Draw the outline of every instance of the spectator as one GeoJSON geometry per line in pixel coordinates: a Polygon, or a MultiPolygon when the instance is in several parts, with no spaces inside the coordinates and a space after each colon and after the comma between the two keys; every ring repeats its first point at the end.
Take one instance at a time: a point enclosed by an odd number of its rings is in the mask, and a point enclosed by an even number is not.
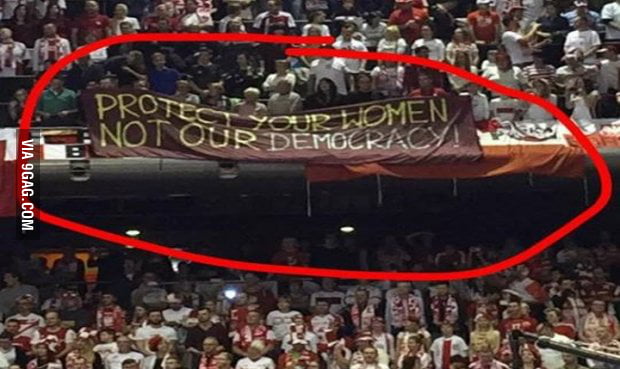
{"type": "Polygon", "coordinates": [[[63,369],[62,362],[58,359],[55,358],[55,353],[49,348],[47,343],[42,342],[34,345],[34,358],[27,364],[26,368],[29,369],[41,368],[52,369],[63,369]]]}
{"type": "Polygon", "coordinates": [[[135,337],[138,346],[142,352],[147,352],[147,348],[150,340],[157,336],[171,343],[178,340],[177,332],[171,327],[164,325],[164,321],[162,313],[160,310],[152,310],[148,312],[148,318],[146,324],[136,330],[135,337]]]}
{"type": "MultiPolygon", "coordinates": [[[[242,19],[242,14],[243,8],[241,3],[235,2],[229,2],[227,6],[227,14],[224,18],[220,19],[218,23],[218,27],[219,33],[224,33],[228,32],[228,26],[231,21],[235,19],[242,19]]],[[[242,32],[246,32],[245,26],[241,23],[241,28],[242,32]]]]}
{"type": "Polygon", "coordinates": [[[601,62],[599,70],[598,83],[598,90],[601,95],[600,113],[602,118],[611,118],[619,115],[620,113],[619,105],[615,98],[616,93],[620,90],[620,60],[617,47],[610,45],[604,50],[600,50],[605,52],[605,56],[601,62]]]}
{"type": "Polygon", "coordinates": [[[564,45],[564,52],[567,54],[573,53],[578,50],[583,54],[584,62],[586,64],[594,64],[596,60],[596,53],[601,45],[601,41],[597,32],[593,30],[589,27],[587,19],[584,17],[578,17],[575,22],[575,30],[569,33],[566,37],[564,45]]]}
{"type": "MultiPolygon", "coordinates": [[[[460,50],[455,57],[454,66],[458,67],[464,70],[473,74],[477,74],[478,70],[476,66],[472,64],[469,58],[469,54],[460,50]]],[[[453,91],[459,92],[463,90],[469,82],[468,80],[458,77],[451,73],[448,75],[448,79],[451,84],[453,91]]]]}
{"type": "Polygon", "coordinates": [[[286,35],[289,34],[292,30],[296,28],[296,24],[294,18],[290,13],[282,11],[281,0],[269,0],[267,3],[267,11],[261,13],[255,18],[253,26],[254,29],[261,33],[269,34],[273,34],[277,28],[283,28],[286,35]]]}
{"type": "Polygon", "coordinates": [[[419,74],[418,78],[418,82],[419,88],[412,91],[409,95],[411,97],[444,97],[448,96],[445,90],[439,87],[434,86],[432,77],[426,74],[419,74]]]}
{"type": "Polygon", "coordinates": [[[432,321],[438,330],[442,323],[446,321],[454,325],[458,324],[459,312],[459,306],[455,297],[450,292],[450,287],[448,283],[440,283],[435,286],[435,295],[431,297],[430,303],[433,320],[432,321]]]}
{"type": "MultiPolygon", "coordinates": [[[[41,99],[43,104],[44,109],[48,109],[47,112],[53,115],[57,114],[62,117],[75,112],[77,104],[75,92],[64,89],[64,79],[56,78],[52,83],[51,88],[47,90],[51,94],[44,93],[41,99]],[[68,112],[63,114],[63,111],[68,112]],[[57,102],[52,100],[58,100],[57,102]]],[[[63,249],[63,256],[55,261],[52,267],[51,273],[64,282],[80,282],[84,281],[85,275],[85,268],[84,261],[76,257],[74,249],[68,247],[63,249]]]]}
{"type": "MultiPolygon", "coordinates": [[[[365,39],[365,44],[369,51],[379,51],[378,47],[380,43],[387,31],[388,25],[382,20],[382,16],[381,12],[373,12],[369,14],[368,19],[362,26],[361,31],[365,39]]],[[[400,32],[397,28],[398,32],[398,39],[400,39],[400,32]]],[[[406,49],[406,42],[403,38],[403,42],[406,49]]]]}
{"type": "Polygon", "coordinates": [[[373,342],[373,347],[386,353],[389,357],[391,361],[395,359],[395,343],[394,336],[390,333],[386,331],[385,323],[383,319],[379,317],[375,317],[371,324],[371,330],[370,332],[374,341],[373,342]]]}
{"type": "Polygon", "coordinates": [[[65,16],[64,11],[58,4],[51,2],[53,3],[49,3],[43,14],[44,16],[39,24],[45,25],[50,23],[55,25],[58,35],[62,38],[69,39],[71,35],[71,27],[69,19],[65,16]]]}
{"type": "MultiPolygon", "coordinates": [[[[297,239],[288,237],[290,238],[284,238],[281,243],[281,249],[274,255],[272,259],[272,263],[276,264],[285,265],[299,265],[304,266],[308,265],[309,260],[308,255],[303,252],[299,243],[297,239]]],[[[281,81],[281,85],[285,85],[285,83],[281,81]]],[[[282,114],[291,114],[290,113],[279,113],[282,114]]]]}
{"type": "Polygon", "coordinates": [[[411,44],[420,37],[420,32],[421,26],[428,20],[428,12],[424,7],[414,6],[415,0],[396,0],[395,2],[397,7],[390,15],[389,20],[389,24],[398,26],[404,39],[406,40],[407,44],[411,44]]]}
{"type": "Polygon", "coordinates": [[[211,368],[215,367],[216,363],[216,356],[222,352],[222,347],[219,342],[215,337],[205,337],[201,342],[201,350],[196,349],[193,347],[189,347],[189,352],[198,355],[198,361],[197,365],[193,365],[190,367],[203,368],[211,368]]]}
{"type": "Polygon", "coordinates": [[[594,29],[598,28],[600,20],[600,14],[588,8],[588,0],[574,0],[574,8],[570,11],[563,13],[562,16],[567,19],[572,28],[577,28],[577,24],[578,18],[583,17],[585,18],[587,23],[590,27],[594,29]]]}
{"type": "Polygon", "coordinates": [[[550,42],[542,48],[542,50],[547,59],[546,60],[555,66],[559,66],[563,53],[563,47],[566,35],[571,29],[571,27],[567,19],[559,14],[558,8],[556,3],[552,1],[547,1],[545,4],[545,9],[542,16],[535,22],[540,24],[538,35],[550,39],[550,42]]]}
{"type": "Polygon", "coordinates": [[[434,38],[434,34],[430,24],[426,24],[421,27],[421,34],[422,38],[418,39],[412,44],[412,48],[416,48],[422,46],[426,46],[429,50],[429,59],[440,61],[445,61],[445,45],[440,39],[434,38]]]}
{"type": "Polygon", "coordinates": [[[236,363],[235,369],[250,369],[254,368],[269,369],[275,369],[275,365],[272,359],[263,355],[268,351],[264,342],[260,340],[257,340],[250,343],[248,347],[247,354],[240,360],[236,363]]]}
{"type": "Polygon", "coordinates": [[[293,318],[301,314],[297,311],[291,309],[290,298],[286,296],[282,296],[278,298],[278,309],[270,312],[266,318],[266,324],[273,332],[276,341],[282,342],[284,338],[289,332],[290,327],[293,322],[293,318]]]}
{"type": "Polygon", "coordinates": [[[314,312],[309,321],[309,327],[312,332],[316,334],[318,342],[318,346],[319,352],[324,352],[329,346],[330,341],[339,334],[344,322],[343,318],[338,314],[330,312],[330,303],[326,300],[317,300],[315,305],[313,303],[314,312]]]}
{"type": "Polygon", "coordinates": [[[423,369],[428,369],[432,368],[432,360],[426,349],[424,337],[420,335],[410,335],[406,341],[405,339],[406,348],[399,356],[396,362],[396,369],[408,368],[411,360],[414,363],[412,367],[423,369]]]}
{"type": "Polygon", "coordinates": [[[221,69],[219,65],[212,62],[213,50],[209,48],[202,48],[197,52],[196,63],[189,68],[188,74],[191,78],[191,82],[193,87],[196,92],[200,92],[207,89],[209,84],[210,83],[219,81],[221,77],[221,69]]]}
{"type": "Polygon", "coordinates": [[[493,369],[507,369],[511,367],[495,359],[493,353],[489,347],[486,347],[481,350],[478,355],[478,360],[470,364],[469,368],[474,369],[490,368],[493,369]]]}
{"type": "Polygon", "coordinates": [[[470,82],[466,84],[461,94],[466,96],[470,96],[472,100],[472,109],[475,123],[478,129],[485,131],[489,129],[490,109],[489,100],[487,96],[480,91],[479,85],[470,82]]]}
{"type": "Polygon", "coordinates": [[[524,316],[519,297],[512,297],[506,309],[507,317],[500,322],[499,328],[502,338],[506,338],[510,331],[514,330],[518,330],[533,333],[536,331],[536,326],[532,324],[531,320],[524,316]]]}
{"type": "Polygon", "coordinates": [[[233,107],[233,111],[243,117],[251,117],[251,116],[259,118],[266,116],[268,113],[267,106],[259,101],[260,95],[260,89],[249,87],[244,92],[244,97],[243,101],[237,104],[233,107]]]}
{"type": "Polygon", "coordinates": [[[533,64],[523,68],[523,76],[527,83],[532,84],[536,80],[540,79],[544,79],[548,82],[554,81],[556,69],[551,65],[545,63],[545,57],[543,52],[539,51],[532,54],[533,58],[533,64]]]}
{"type": "Polygon", "coordinates": [[[228,335],[225,327],[220,323],[214,323],[212,320],[215,315],[209,308],[200,308],[197,313],[197,324],[194,326],[187,329],[187,334],[185,342],[185,345],[191,352],[196,353],[200,352],[204,347],[204,341],[208,338],[212,338],[216,340],[218,344],[228,347],[229,343],[228,335]]]}
{"type": "MultiPolygon", "coordinates": [[[[548,308],[544,311],[546,323],[550,324],[553,328],[555,333],[573,339],[577,339],[577,331],[575,326],[571,323],[565,322],[561,320],[561,310],[554,308],[548,308]]],[[[540,330],[543,326],[539,326],[538,329],[540,330]]]]}
{"type": "Polygon", "coordinates": [[[495,47],[499,44],[501,37],[501,21],[499,15],[490,8],[491,4],[491,0],[476,0],[477,10],[468,14],[467,18],[468,24],[472,31],[472,35],[475,42],[478,47],[481,59],[485,60],[489,50],[495,47]]]}
{"type": "Polygon", "coordinates": [[[145,31],[150,32],[171,32],[177,28],[177,20],[168,13],[165,4],[160,4],[155,6],[154,13],[144,19],[144,27],[145,31]]]}
{"type": "MultiPolygon", "coordinates": [[[[13,311],[14,304],[23,300],[17,300],[25,296],[29,296],[30,300],[30,303],[36,305],[39,299],[39,293],[37,288],[33,286],[21,283],[21,276],[16,272],[8,271],[4,273],[4,279],[5,287],[0,292],[0,311],[4,317],[5,316],[13,311]]],[[[23,312],[26,312],[27,306],[23,304],[23,312]]],[[[20,307],[18,303],[18,312],[20,307]]],[[[23,315],[28,315],[30,311],[29,312],[23,315]]],[[[33,309],[31,305],[29,309],[33,309]]]]}
{"type": "Polygon", "coordinates": [[[315,93],[317,90],[319,81],[325,79],[329,79],[336,85],[338,94],[343,95],[347,95],[348,88],[347,87],[347,80],[345,70],[345,65],[344,60],[337,58],[317,58],[311,62],[309,71],[310,75],[308,84],[311,93],[315,93]]]}
{"type": "Polygon", "coordinates": [[[102,65],[95,63],[89,55],[87,55],[74,62],[69,70],[66,74],[66,85],[69,90],[78,91],[84,90],[89,82],[96,82],[102,79],[105,75],[105,71],[102,65]]]}
{"type": "MultiPolygon", "coordinates": [[[[345,24],[342,28],[341,38],[333,44],[334,49],[349,50],[361,52],[365,52],[368,51],[364,43],[352,37],[356,28],[351,24],[345,24]]],[[[358,59],[344,58],[344,69],[346,73],[353,74],[357,74],[365,69],[366,61],[365,59],[358,59]]]]}
{"type": "Polygon", "coordinates": [[[616,0],[607,3],[602,7],[601,14],[601,20],[605,27],[605,37],[606,41],[620,40],[620,0],[616,0]]]}
{"type": "Polygon", "coordinates": [[[281,346],[281,351],[290,352],[293,350],[293,343],[295,339],[302,339],[307,342],[306,347],[310,352],[317,353],[318,349],[319,338],[315,333],[309,330],[302,314],[298,314],[293,317],[292,323],[289,327],[289,331],[283,339],[281,346]]]}
{"type": "Polygon", "coordinates": [[[291,351],[280,354],[277,367],[279,369],[284,369],[289,368],[292,366],[299,368],[309,368],[311,363],[319,364],[319,358],[315,352],[307,350],[308,341],[298,338],[293,338],[291,351]]]}
{"type": "Polygon", "coordinates": [[[333,279],[329,278],[323,278],[321,284],[321,290],[316,292],[311,295],[311,306],[316,306],[320,302],[327,302],[329,312],[333,314],[338,314],[345,306],[345,295],[342,291],[338,290],[338,286],[337,282],[333,279]]]}
{"type": "MultiPolygon", "coordinates": [[[[525,84],[525,80],[521,68],[512,65],[510,56],[506,54],[498,54],[496,60],[497,64],[497,68],[489,68],[482,76],[496,83],[515,89],[520,89],[525,84]]],[[[493,93],[494,97],[499,94],[493,93]]]]}
{"type": "Polygon", "coordinates": [[[360,369],[364,368],[371,369],[388,369],[389,367],[384,363],[380,362],[379,355],[379,350],[374,347],[367,347],[361,350],[360,350],[364,360],[360,363],[355,363],[349,367],[352,369],[360,369]]]}
{"type": "Polygon", "coordinates": [[[408,319],[413,318],[418,319],[423,323],[425,319],[424,314],[424,305],[422,300],[420,297],[413,293],[411,284],[407,282],[398,282],[393,292],[390,296],[386,295],[385,321],[390,328],[392,333],[394,334],[403,329],[408,319]]]}
{"type": "Polygon", "coordinates": [[[401,36],[400,31],[396,25],[391,25],[386,28],[385,33],[383,38],[381,38],[377,46],[377,51],[380,52],[389,53],[404,54],[407,48],[407,44],[405,40],[401,36]]]}
{"type": "MultiPolygon", "coordinates": [[[[356,82],[353,91],[346,95],[345,100],[348,104],[356,104],[369,102],[386,98],[383,94],[373,89],[373,83],[372,78],[369,74],[365,73],[361,73],[356,76],[356,82]]],[[[351,300],[353,294],[351,292],[351,300]]]]}
{"type": "Polygon", "coordinates": [[[103,293],[101,297],[101,301],[96,313],[96,325],[98,330],[108,329],[119,333],[123,331],[125,327],[125,321],[126,315],[124,310],[120,306],[116,304],[116,300],[115,296],[109,293],[103,293]]]}
{"type": "MultiPolygon", "coordinates": [[[[582,79],[589,84],[596,80],[597,68],[592,65],[583,65],[583,57],[581,52],[578,51],[573,54],[568,54],[563,58],[567,64],[557,69],[556,80],[558,87],[564,90],[573,89],[578,84],[577,79],[582,79]]],[[[569,248],[566,253],[559,254],[559,256],[566,255],[572,255],[573,250],[569,248]]]]}
{"type": "Polygon", "coordinates": [[[500,345],[500,332],[493,327],[489,318],[483,314],[478,314],[474,320],[474,329],[470,332],[471,357],[478,357],[480,352],[490,348],[492,352],[498,352],[500,345]]]}
{"type": "Polygon", "coordinates": [[[309,21],[302,29],[302,36],[308,36],[311,28],[316,28],[320,30],[319,36],[331,36],[329,27],[325,23],[326,18],[326,14],[322,11],[317,11],[309,14],[308,21],[309,21]]]}
{"type": "Polygon", "coordinates": [[[213,21],[211,17],[211,9],[200,9],[197,0],[186,0],[183,12],[180,16],[178,20],[177,26],[181,32],[201,32],[208,31],[213,25],[213,21]]]}
{"type": "Polygon", "coordinates": [[[362,18],[362,14],[360,10],[356,5],[356,0],[343,0],[341,5],[336,11],[333,16],[333,27],[334,31],[343,29],[341,28],[348,24],[352,24],[356,32],[362,28],[364,19],[362,18]]]}
{"type": "MultiPolygon", "coordinates": [[[[245,357],[246,356],[251,358],[265,355],[274,348],[274,341],[275,337],[273,331],[269,329],[264,325],[260,323],[261,319],[260,313],[256,311],[250,311],[247,315],[245,324],[239,328],[234,332],[232,341],[233,347],[232,349],[235,354],[245,357]]],[[[241,360],[237,365],[243,361],[241,360]]]]}
{"type": "Polygon", "coordinates": [[[465,52],[469,55],[471,64],[475,66],[479,64],[479,54],[478,49],[476,45],[470,38],[469,33],[465,30],[461,28],[457,28],[454,32],[452,40],[448,43],[446,47],[445,52],[446,61],[452,64],[455,62],[456,56],[457,51],[461,51],[465,52]]]}
{"type": "Polygon", "coordinates": [[[567,86],[565,98],[567,108],[572,109],[571,120],[579,121],[581,125],[589,124],[595,115],[594,110],[597,104],[599,97],[598,93],[595,91],[587,91],[583,78],[576,78],[572,86],[567,86]]]}
{"type": "Polygon", "coordinates": [[[179,79],[177,82],[177,88],[174,97],[182,101],[193,104],[200,104],[200,98],[198,95],[191,93],[191,82],[186,79],[179,79]]]}
{"type": "Polygon", "coordinates": [[[278,84],[281,80],[285,80],[289,82],[293,89],[296,83],[296,78],[295,74],[291,71],[290,66],[290,62],[287,60],[277,60],[275,64],[276,72],[267,76],[262,86],[263,91],[273,94],[278,84]]]}
{"type": "Polygon", "coordinates": [[[20,348],[12,344],[13,335],[10,333],[5,331],[0,334],[0,356],[7,360],[9,365],[17,365],[21,368],[25,368],[28,362],[28,358],[25,352],[20,348]]]}
{"type": "Polygon", "coordinates": [[[121,336],[116,339],[116,343],[118,347],[118,352],[111,353],[106,357],[105,362],[105,367],[108,369],[124,369],[125,363],[130,360],[141,365],[144,360],[144,355],[138,352],[132,350],[132,342],[129,337],[125,336],[121,336]]]}
{"type": "Polygon", "coordinates": [[[8,28],[0,28],[0,78],[5,77],[12,77],[23,73],[24,63],[26,56],[26,47],[23,43],[13,39],[13,32],[8,28]]]}
{"type": "MultiPolygon", "coordinates": [[[[519,23],[516,19],[507,17],[502,21],[506,29],[502,36],[502,43],[514,66],[523,67],[533,62],[532,51],[543,45],[533,44],[536,36],[537,26],[535,26],[533,30],[524,34],[519,23]]],[[[548,42],[549,40],[544,41],[548,42]]]]}
{"type": "Polygon", "coordinates": [[[520,296],[525,303],[532,304],[537,304],[541,305],[546,301],[548,297],[541,284],[537,281],[531,278],[530,277],[530,271],[528,267],[524,265],[521,265],[516,268],[516,279],[510,284],[509,288],[520,296]]]}
{"type": "Polygon", "coordinates": [[[75,21],[72,31],[71,39],[73,47],[81,46],[90,41],[86,37],[91,35],[93,42],[109,36],[110,22],[108,17],[99,13],[99,6],[97,2],[93,0],[89,0],[84,3],[84,12],[75,21]]]}
{"type": "Polygon", "coordinates": [[[12,123],[17,124],[22,115],[23,110],[25,105],[25,101],[28,93],[26,89],[19,88],[21,89],[17,89],[13,95],[13,99],[9,102],[8,109],[9,116],[12,123]]]}
{"type": "MultiPolygon", "coordinates": [[[[59,314],[57,311],[49,311],[45,313],[45,324],[36,331],[35,331],[32,342],[39,342],[43,341],[52,348],[57,358],[63,358],[73,349],[76,336],[76,332],[73,330],[62,326],[59,314]]],[[[34,349],[37,350],[36,344],[34,349]]]]}
{"type": "Polygon", "coordinates": [[[222,75],[225,87],[225,91],[231,96],[236,97],[241,97],[246,89],[251,87],[258,88],[263,78],[264,69],[253,60],[249,58],[248,54],[244,53],[239,53],[236,57],[236,61],[230,70],[222,75]]]}
{"type": "Polygon", "coordinates": [[[94,352],[93,351],[94,344],[92,338],[91,332],[87,329],[82,329],[80,333],[76,338],[75,345],[73,349],[67,354],[65,361],[65,369],[102,368],[103,366],[100,355],[94,352]]]}
{"type": "Polygon", "coordinates": [[[33,12],[31,7],[22,3],[21,5],[17,6],[11,19],[5,24],[12,31],[14,40],[17,42],[23,43],[29,49],[33,47],[35,42],[40,35],[40,23],[36,16],[33,12]]]}
{"type": "MultiPolygon", "coordinates": [[[[544,368],[555,369],[559,369],[564,367],[564,363],[561,352],[552,349],[546,348],[539,348],[542,365],[544,368]]],[[[567,337],[558,334],[554,332],[554,328],[549,324],[544,323],[541,327],[538,332],[542,337],[547,337],[551,340],[558,343],[565,344],[571,344],[574,342],[567,337]]]]}
{"type": "MultiPolygon", "coordinates": [[[[441,326],[441,332],[442,336],[434,340],[430,349],[431,354],[435,368],[448,369],[450,368],[452,358],[456,356],[467,357],[469,348],[462,338],[454,334],[454,328],[450,323],[444,322],[441,326]]],[[[488,355],[492,358],[493,356],[489,349],[488,355]]]]}
{"type": "Polygon", "coordinates": [[[114,13],[113,17],[109,20],[110,28],[109,35],[116,36],[121,34],[121,24],[125,22],[129,23],[133,30],[137,31],[141,29],[138,19],[128,16],[129,9],[127,5],[123,3],[118,3],[114,8],[114,13]]]}
{"type": "Polygon", "coordinates": [[[60,318],[64,327],[67,327],[77,331],[82,327],[90,327],[94,322],[94,317],[91,311],[89,311],[83,307],[82,299],[76,291],[68,291],[63,294],[62,304],[60,311],[60,318]]]}
{"type": "Polygon", "coordinates": [[[166,66],[166,56],[160,52],[156,52],[151,56],[153,67],[148,74],[148,79],[152,90],[155,92],[168,95],[173,95],[176,90],[176,84],[180,77],[180,73],[176,69],[170,68],[166,66]]]}
{"type": "Polygon", "coordinates": [[[305,102],[305,110],[323,109],[343,105],[344,96],[338,94],[337,87],[335,83],[330,79],[324,78],[319,81],[317,92],[308,96],[305,102]]]}
{"type": "Polygon", "coordinates": [[[48,23],[43,26],[43,37],[35,41],[32,60],[32,68],[34,72],[39,73],[45,71],[45,63],[53,63],[65,56],[67,56],[71,51],[70,41],[57,35],[56,25],[52,23],[48,23]]]}
{"type": "Polygon", "coordinates": [[[615,339],[620,336],[620,326],[616,317],[606,312],[607,307],[605,302],[596,298],[590,305],[590,310],[585,317],[582,325],[579,330],[579,337],[582,341],[590,343],[596,341],[596,331],[597,327],[606,327],[611,337],[615,339]]]}
{"type": "MultiPolygon", "coordinates": [[[[546,110],[535,104],[528,104],[524,114],[524,120],[536,122],[553,122],[555,117],[546,110]]],[[[557,96],[551,93],[550,83],[545,79],[535,79],[532,83],[532,91],[535,95],[544,99],[557,106],[557,96]]]]}

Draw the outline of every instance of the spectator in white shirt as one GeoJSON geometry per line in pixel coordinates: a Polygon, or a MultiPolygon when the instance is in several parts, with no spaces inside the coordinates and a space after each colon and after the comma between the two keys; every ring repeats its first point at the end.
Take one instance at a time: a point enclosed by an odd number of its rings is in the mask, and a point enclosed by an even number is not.
{"type": "Polygon", "coordinates": [[[407,46],[405,39],[401,37],[401,34],[398,26],[392,25],[386,28],[384,36],[379,42],[377,47],[377,51],[380,52],[389,53],[404,54],[406,50],[407,46]]]}
{"type": "Polygon", "coordinates": [[[519,23],[514,17],[506,17],[503,21],[505,31],[502,35],[501,41],[512,61],[514,65],[518,65],[519,66],[531,63],[533,62],[531,43],[536,34],[531,32],[526,35],[522,34],[519,23]]]}
{"type": "Polygon", "coordinates": [[[596,61],[596,51],[601,47],[601,41],[598,33],[590,28],[587,18],[583,17],[579,17],[576,21],[575,26],[576,30],[568,33],[564,45],[564,52],[567,54],[572,53],[578,50],[583,53],[584,61],[585,64],[594,64],[596,61]]]}
{"type": "Polygon", "coordinates": [[[429,51],[429,59],[439,61],[443,61],[445,58],[445,45],[440,39],[434,38],[434,34],[432,29],[430,25],[426,24],[421,27],[421,34],[422,38],[415,40],[412,45],[412,49],[422,46],[428,47],[429,51]]]}
{"type": "MultiPolygon", "coordinates": [[[[558,351],[552,349],[544,348],[539,348],[539,350],[542,362],[542,366],[547,369],[558,369],[563,368],[565,364],[563,360],[562,353],[558,351]]],[[[572,344],[573,340],[565,336],[558,334],[554,332],[554,327],[549,323],[543,323],[539,331],[540,336],[547,337],[553,341],[559,343],[568,344],[572,344]]]]}
{"type": "Polygon", "coordinates": [[[606,41],[613,40],[620,40],[620,0],[615,0],[604,5],[601,11],[601,20],[605,27],[606,33],[605,35],[606,41]]]}
{"type": "Polygon", "coordinates": [[[330,278],[323,278],[321,285],[322,289],[312,294],[310,304],[312,306],[316,306],[318,302],[324,301],[328,303],[329,307],[329,311],[333,314],[337,314],[341,311],[344,306],[345,293],[337,290],[337,282],[330,278]]]}
{"type": "Polygon", "coordinates": [[[268,75],[262,86],[264,91],[270,94],[275,93],[276,87],[281,80],[286,80],[294,87],[296,83],[296,77],[294,73],[290,70],[290,64],[288,60],[285,59],[281,60],[276,60],[275,65],[276,72],[268,75]]]}
{"type": "MultiPolygon", "coordinates": [[[[497,67],[491,67],[483,72],[482,76],[492,81],[514,89],[520,89],[524,84],[524,77],[522,71],[519,67],[512,65],[510,56],[504,53],[499,53],[496,58],[497,67]]],[[[494,97],[500,95],[494,92],[493,92],[494,97]]]]}
{"type": "Polygon", "coordinates": [[[32,57],[32,69],[37,72],[42,72],[46,69],[45,66],[47,62],[54,62],[71,53],[71,48],[69,40],[61,37],[57,33],[57,26],[53,23],[48,23],[43,26],[43,37],[35,41],[32,57]]]}
{"type": "Polygon", "coordinates": [[[26,47],[23,43],[13,40],[12,35],[13,37],[12,31],[8,28],[0,28],[0,77],[12,77],[21,73],[24,65],[24,60],[26,57],[26,47]]]}
{"type": "Polygon", "coordinates": [[[310,28],[316,28],[320,30],[320,36],[330,36],[330,31],[329,27],[325,24],[326,14],[322,11],[317,11],[310,14],[308,19],[308,23],[302,28],[302,36],[308,36],[310,28]]]}
{"type": "Polygon", "coordinates": [[[382,21],[382,12],[374,12],[369,15],[369,20],[362,25],[361,33],[365,36],[365,43],[368,49],[372,51],[377,50],[378,45],[380,41],[384,36],[388,27],[386,23],[382,21]]]}
{"type": "Polygon", "coordinates": [[[450,323],[444,322],[441,326],[441,330],[442,336],[433,341],[430,349],[435,367],[445,369],[450,367],[449,363],[444,362],[450,358],[455,356],[468,357],[468,347],[464,340],[461,337],[454,335],[454,328],[450,323]],[[446,350],[450,350],[449,354],[443,351],[446,350]]]}
{"type": "Polygon", "coordinates": [[[310,76],[308,84],[310,88],[310,91],[309,95],[317,91],[318,82],[324,79],[329,79],[336,85],[338,94],[342,95],[346,95],[348,90],[347,87],[346,77],[344,60],[339,58],[319,58],[312,61],[310,65],[310,76]]]}
{"type": "Polygon", "coordinates": [[[266,318],[266,325],[271,328],[277,341],[283,341],[284,338],[289,332],[290,327],[293,322],[294,317],[302,314],[295,310],[291,310],[291,305],[290,298],[286,296],[280,296],[278,299],[278,310],[271,311],[266,318]]]}
{"type": "Polygon", "coordinates": [[[132,17],[128,17],[128,8],[126,4],[120,3],[115,6],[114,10],[114,14],[110,21],[110,34],[114,36],[121,34],[120,24],[124,22],[129,22],[132,26],[135,31],[140,30],[140,24],[137,18],[132,17]]]}
{"type": "Polygon", "coordinates": [[[490,117],[490,110],[488,97],[480,91],[480,86],[474,83],[469,82],[465,87],[463,94],[471,97],[472,101],[472,107],[474,118],[474,123],[483,122],[487,121],[490,117]]]}
{"type": "Polygon", "coordinates": [[[605,53],[604,59],[600,63],[598,79],[598,84],[600,93],[605,94],[605,93],[615,92],[620,90],[620,59],[618,56],[617,48],[613,45],[608,45],[604,51],[605,53]]]}
{"type": "MultiPolygon", "coordinates": [[[[365,45],[362,41],[356,40],[353,36],[356,27],[352,24],[345,24],[342,28],[341,39],[335,42],[332,46],[336,49],[343,50],[348,50],[364,52],[368,51],[365,45]]],[[[351,74],[356,74],[365,69],[366,61],[365,59],[353,59],[348,58],[344,59],[345,71],[351,74]]]]}
{"type": "Polygon", "coordinates": [[[167,324],[180,325],[184,323],[189,317],[192,313],[194,311],[190,308],[183,306],[182,300],[178,296],[174,294],[167,295],[167,300],[169,308],[163,311],[162,315],[164,319],[167,324]]]}
{"type": "Polygon", "coordinates": [[[144,326],[137,329],[135,335],[138,346],[143,352],[147,352],[148,341],[155,336],[159,336],[170,342],[178,340],[176,331],[172,328],[163,324],[164,320],[163,319],[162,312],[158,310],[153,310],[148,313],[147,324],[144,326]]]}
{"type": "Polygon", "coordinates": [[[131,346],[132,346],[132,342],[129,337],[125,336],[121,336],[117,338],[116,343],[118,348],[118,352],[108,354],[105,360],[105,369],[123,369],[123,362],[130,359],[135,361],[140,364],[141,364],[144,359],[144,355],[138,352],[132,351],[131,346]]]}
{"type": "Polygon", "coordinates": [[[237,362],[235,369],[275,369],[275,365],[272,359],[263,355],[265,348],[265,346],[262,341],[256,340],[250,344],[247,352],[247,356],[237,362]]]}
{"type": "Polygon", "coordinates": [[[524,109],[522,103],[518,100],[505,95],[501,95],[491,100],[490,105],[491,116],[494,118],[498,118],[500,121],[513,122],[520,121],[523,115],[523,111],[524,109]]]}

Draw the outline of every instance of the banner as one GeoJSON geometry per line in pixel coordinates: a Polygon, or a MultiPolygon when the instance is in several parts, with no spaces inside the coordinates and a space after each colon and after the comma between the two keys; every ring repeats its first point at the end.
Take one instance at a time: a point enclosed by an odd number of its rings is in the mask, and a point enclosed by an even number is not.
{"type": "Polygon", "coordinates": [[[140,90],[86,90],[81,98],[90,130],[95,155],[102,157],[141,157],[195,159],[205,158],[244,161],[296,162],[312,164],[356,164],[379,162],[393,164],[471,162],[480,158],[482,154],[478,141],[469,97],[399,99],[304,112],[299,115],[247,117],[177,100],[171,97],[140,90]]]}

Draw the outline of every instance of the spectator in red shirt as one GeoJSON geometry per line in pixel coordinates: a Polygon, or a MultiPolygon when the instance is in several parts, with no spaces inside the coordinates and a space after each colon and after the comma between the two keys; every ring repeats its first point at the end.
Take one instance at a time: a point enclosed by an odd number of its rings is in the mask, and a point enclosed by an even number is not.
{"type": "Polygon", "coordinates": [[[513,297],[511,301],[510,301],[506,310],[508,317],[500,322],[500,333],[504,339],[512,330],[528,331],[527,332],[535,333],[536,326],[532,324],[531,319],[524,318],[520,301],[520,299],[513,297]]]}
{"type": "Polygon", "coordinates": [[[177,28],[177,23],[175,18],[170,17],[169,13],[166,8],[167,5],[161,4],[156,6],[153,14],[145,18],[144,23],[144,27],[146,32],[163,32],[170,31],[177,28]]]}
{"type": "Polygon", "coordinates": [[[293,338],[292,344],[292,348],[290,351],[280,354],[277,365],[277,369],[286,369],[290,368],[307,369],[314,363],[319,364],[319,358],[315,352],[307,350],[308,341],[302,338],[293,338]]]}
{"type": "Polygon", "coordinates": [[[490,9],[491,0],[477,0],[478,10],[468,13],[467,20],[472,31],[473,38],[478,47],[481,60],[485,60],[487,54],[490,49],[498,44],[501,36],[500,28],[501,20],[498,14],[490,9]]]}
{"type": "MultiPolygon", "coordinates": [[[[554,327],[554,332],[565,336],[572,339],[576,339],[577,333],[575,326],[571,323],[561,321],[561,311],[556,308],[549,308],[544,310],[545,318],[546,322],[550,324],[554,327]]],[[[539,325],[538,330],[542,327],[539,325]]]]}
{"type": "Polygon", "coordinates": [[[392,12],[389,18],[389,23],[398,26],[401,32],[402,37],[410,44],[417,39],[421,37],[420,31],[422,26],[428,19],[428,12],[421,4],[421,2],[412,0],[395,0],[397,9],[392,12]]]}
{"type": "Polygon", "coordinates": [[[117,332],[122,332],[125,326],[125,312],[121,307],[117,305],[115,296],[109,293],[103,293],[101,300],[101,304],[96,313],[97,330],[107,329],[111,329],[117,332]]]}
{"type": "Polygon", "coordinates": [[[85,4],[83,13],[76,19],[72,32],[71,40],[74,47],[80,46],[85,44],[85,39],[87,35],[93,35],[97,41],[109,36],[110,22],[108,17],[99,13],[99,6],[97,2],[92,0],[88,0],[85,4]]]}

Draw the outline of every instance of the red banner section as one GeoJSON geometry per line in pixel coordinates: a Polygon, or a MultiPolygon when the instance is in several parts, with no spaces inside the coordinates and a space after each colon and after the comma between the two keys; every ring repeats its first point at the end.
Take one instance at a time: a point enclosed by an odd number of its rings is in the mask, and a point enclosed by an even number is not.
{"type": "Polygon", "coordinates": [[[350,165],[370,163],[395,164],[437,164],[471,162],[478,160],[482,154],[473,120],[470,99],[465,97],[398,99],[305,112],[301,114],[283,116],[243,117],[233,113],[215,110],[210,107],[183,102],[170,97],[139,90],[86,90],[82,100],[93,144],[95,155],[102,157],[146,157],[190,159],[219,159],[243,161],[296,162],[311,164],[339,164],[350,165]]]}

